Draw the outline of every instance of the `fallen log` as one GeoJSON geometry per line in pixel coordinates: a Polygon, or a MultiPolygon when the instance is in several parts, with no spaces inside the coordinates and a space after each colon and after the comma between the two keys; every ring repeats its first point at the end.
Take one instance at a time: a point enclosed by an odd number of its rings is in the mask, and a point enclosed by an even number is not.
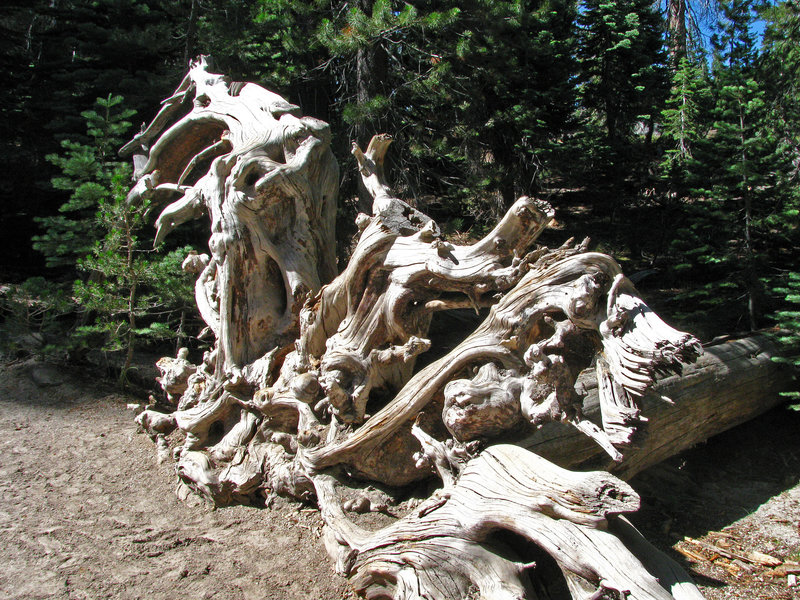
{"type": "Polygon", "coordinates": [[[156,118],[124,149],[140,159],[129,201],[171,202],[157,219],[157,241],[186,220],[207,214],[211,220],[210,255],[188,256],[183,268],[198,275],[195,299],[216,343],[196,366],[184,354],[158,362],[171,413],[147,409],[136,420],[157,442],[161,458],[173,457],[183,493],[193,490],[219,505],[263,500],[279,494],[317,503],[326,524],[326,544],[339,569],[365,597],[419,600],[552,598],[551,583],[573,598],[690,599],[702,597],[683,571],[653,548],[623,518],[639,506],[638,495],[616,475],[586,469],[593,463],[626,476],[763,409],[762,392],[779,378],[759,370],[766,346],[739,344],[711,351],[696,370],[688,367],[702,351],[696,338],[669,326],[649,308],[613,258],[570,240],[552,250],[535,242],[553,220],[554,210],[546,201],[522,195],[485,237],[470,246],[451,243],[432,219],[393,194],[383,175],[390,136],[375,136],[365,150],[352,146],[364,187],[373,197],[372,215],[358,215],[359,236],[348,265],[334,278],[333,227],[337,174],[328,127],[259,85],[234,83],[199,60],[156,118]],[[396,522],[376,531],[363,530],[346,512],[388,505],[368,495],[429,479],[437,473],[443,485],[421,506],[398,509],[396,522]],[[466,308],[488,308],[485,319],[448,352],[431,361],[416,360],[430,349],[429,329],[435,314],[466,308]],[[590,383],[576,378],[594,364],[594,401],[590,383]]]}
{"type": "MultiPolygon", "coordinates": [[[[657,382],[641,399],[642,413],[648,420],[626,452],[622,461],[614,463],[598,445],[575,429],[563,424],[555,424],[539,430],[522,441],[521,445],[563,467],[577,470],[596,469],[607,470],[624,479],[629,479],[641,471],[731,428],[746,422],[785,402],[780,393],[789,389],[793,381],[791,370],[773,360],[782,352],[777,343],[765,333],[747,337],[710,343],[704,346],[704,354],[693,364],[684,366],[682,374],[669,376],[657,382]]],[[[596,378],[592,370],[585,370],[578,380],[577,387],[585,390],[584,415],[591,420],[600,421],[600,405],[596,378]]]]}

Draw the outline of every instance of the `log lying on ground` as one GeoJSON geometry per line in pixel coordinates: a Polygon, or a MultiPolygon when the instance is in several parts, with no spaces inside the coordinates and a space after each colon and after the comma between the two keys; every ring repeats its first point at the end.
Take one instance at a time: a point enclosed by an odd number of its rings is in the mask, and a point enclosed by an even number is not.
{"type": "Polygon", "coordinates": [[[654,551],[619,515],[636,509],[639,497],[622,481],[610,473],[570,473],[519,445],[537,431],[544,436],[566,424],[593,449],[585,451],[567,439],[557,440],[562,464],[583,466],[600,451],[631,472],[682,443],[660,441],[653,423],[663,418],[665,434],[685,433],[685,419],[697,421],[677,388],[660,391],[676,400],[675,413],[659,413],[642,404],[657,377],[680,373],[702,351],[696,338],[668,326],[648,307],[614,259],[570,240],[554,250],[534,244],[555,213],[547,202],[523,196],[514,203],[489,234],[473,245],[450,244],[432,219],[391,193],[382,169],[391,138],[376,135],[365,150],[352,148],[365,189],[374,197],[372,215],[358,215],[359,239],[346,269],[332,280],[334,198],[337,180],[327,124],[299,115],[297,107],[255,85],[231,83],[199,60],[153,122],[126,147],[139,157],[130,201],[171,202],[157,219],[157,240],[184,221],[207,213],[211,220],[210,256],[188,256],[184,268],[197,274],[197,305],[215,339],[214,347],[197,366],[184,354],[160,361],[161,381],[173,412],[143,411],[136,420],[156,440],[161,458],[174,457],[183,492],[192,489],[219,505],[263,500],[279,494],[318,503],[328,529],[328,546],[340,569],[367,598],[492,600],[549,597],[546,568],[529,577],[535,557],[548,553],[572,598],[601,598],[609,592],[633,598],[696,598],[700,595],[681,570],[654,551]],[[393,489],[430,478],[437,473],[443,486],[425,503],[380,531],[363,531],[346,515],[345,507],[364,506],[364,480],[393,489]],[[486,319],[447,354],[418,369],[416,357],[430,349],[429,326],[434,313],[463,308],[490,308],[486,319]],[[580,371],[595,364],[599,410],[592,420],[576,383],[580,371]],[[652,445],[635,448],[644,433],[652,445]],[[181,445],[169,452],[168,440],[181,445]]]}
{"type": "MultiPolygon", "coordinates": [[[[584,470],[588,468],[608,470],[626,480],[645,469],[731,428],[748,421],[786,401],[779,393],[789,390],[793,380],[791,370],[772,359],[781,355],[781,349],[768,334],[757,334],[752,336],[704,345],[704,353],[695,364],[685,366],[682,375],[673,375],[660,380],[641,398],[642,412],[648,421],[632,447],[628,448],[622,461],[616,464],[592,441],[573,428],[558,424],[540,430],[519,444],[565,468],[584,470]]],[[[600,409],[596,379],[592,371],[585,371],[578,380],[578,387],[585,389],[584,414],[590,419],[599,420],[600,409]]]]}

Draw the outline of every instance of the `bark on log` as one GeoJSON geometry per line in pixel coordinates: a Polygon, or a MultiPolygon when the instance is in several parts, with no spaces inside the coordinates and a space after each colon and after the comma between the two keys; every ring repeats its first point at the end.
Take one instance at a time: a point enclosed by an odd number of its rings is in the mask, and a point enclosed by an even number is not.
{"type": "MultiPolygon", "coordinates": [[[[779,393],[789,390],[793,380],[791,370],[772,359],[781,355],[781,349],[767,333],[710,343],[704,347],[704,353],[695,364],[685,366],[682,375],[673,375],[659,381],[642,398],[642,411],[648,420],[641,434],[619,463],[615,463],[595,444],[569,426],[555,424],[519,442],[523,446],[565,468],[576,469],[606,469],[624,479],[629,479],[641,471],[731,428],[748,421],[786,401],[779,393]]],[[[579,378],[577,387],[585,389],[584,414],[595,422],[600,420],[600,410],[596,378],[588,369],[579,378]]]]}

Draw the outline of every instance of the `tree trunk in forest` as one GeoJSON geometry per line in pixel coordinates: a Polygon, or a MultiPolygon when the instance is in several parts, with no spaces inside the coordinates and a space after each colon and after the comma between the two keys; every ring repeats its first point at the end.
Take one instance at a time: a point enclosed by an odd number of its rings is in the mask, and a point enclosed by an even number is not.
{"type": "Polygon", "coordinates": [[[676,68],[680,60],[686,56],[687,47],[686,6],[686,0],[668,0],[667,7],[667,27],[669,34],[669,50],[672,66],[676,68]]]}
{"type": "MultiPolygon", "coordinates": [[[[340,571],[368,598],[496,599],[557,597],[556,587],[577,599],[614,593],[632,598],[699,598],[699,592],[680,568],[647,544],[621,515],[637,510],[639,500],[633,489],[611,473],[572,473],[531,452],[540,437],[567,426],[610,458],[619,472],[631,472],[646,462],[635,450],[658,426],[643,430],[655,377],[678,373],[702,351],[697,340],[666,325],[643,301],[611,256],[587,251],[588,240],[549,249],[534,242],[555,216],[546,201],[519,197],[488,235],[470,246],[449,243],[432,219],[391,194],[383,173],[390,136],[374,136],[366,150],[352,146],[363,185],[372,200],[371,215],[358,215],[359,238],[346,269],[333,278],[333,231],[337,174],[326,124],[297,114],[297,107],[255,85],[231,83],[199,61],[151,124],[123,150],[141,155],[129,201],[178,197],[157,218],[157,240],[182,222],[207,212],[211,221],[210,256],[191,255],[183,267],[197,274],[197,307],[216,338],[214,348],[195,366],[184,352],[158,362],[171,413],[148,408],[136,420],[156,440],[162,460],[174,455],[182,493],[195,490],[218,505],[267,500],[277,494],[317,502],[327,526],[326,545],[340,571]],[[464,308],[489,309],[486,319],[446,355],[419,368],[416,359],[430,348],[429,327],[434,313],[464,308]],[[442,487],[421,505],[395,504],[395,523],[372,532],[361,529],[346,512],[383,509],[407,486],[436,476],[442,487]],[[597,382],[597,409],[591,414],[577,376],[593,364],[597,382]],[[534,566],[549,554],[553,569],[534,566]]],[[[597,458],[594,453],[556,442],[543,444],[566,465],[597,458]]],[[[674,436],[676,421],[693,413],[675,387],[675,413],[664,413],[665,431],[674,436]]]]}

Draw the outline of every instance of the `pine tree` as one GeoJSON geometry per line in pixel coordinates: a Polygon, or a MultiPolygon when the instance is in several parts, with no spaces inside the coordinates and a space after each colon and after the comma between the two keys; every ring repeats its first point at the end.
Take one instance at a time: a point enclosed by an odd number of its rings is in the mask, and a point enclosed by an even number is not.
{"type": "Polygon", "coordinates": [[[773,267],[778,247],[780,207],[791,194],[785,174],[790,170],[789,156],[781,150],[780,138],[772,124],[765,82],[769,76],[759,70],[758,48],[753,37],[754,2],[735,0],[720,4],[721,21],[712,40],[715,49],[712,67],[712,87],[714,102],[708,135],[698,140],[689,178],[694,187],[685,206],[685,225],[678,233],[674,247],[683,258],[676,267],[695,284],[690,296],[696,311],[714,310],[719,316],[729,311],[727,329],[746,327],[753,330],[763,323],[763,315],[770,311],[769,281],[774,275],[773,267]]]}
{"type": "Polygon", "coordinates": [[[710,81],[704,68],[705,56],[700,54],[694,58],[685,57],[681,59],[673,73],[671,90],[660,119],[661,133],[659,142],[664,149],[664,154],[659,170],[668,188],[667,194],[670,199],[681,199],[687,197],[690,174],[693,165],[694,147],[708,133],[708,113],[710,97],[710,81]]]}
{"type": "Polygon", "coordinates": [[[576,11],[574,2],[477,2],[465,5],[458,22],[457,36],[440,45],[439,58],[431,77],[423,79],[418,94],[420,109],[409,120],[420,124],[412,128],[415,154],[423,165],[435,161],[438,153],[468,174],[461,179],[459,195],[476,214],[491,212],[495,217],[518,196],[538,192],[545,177],[562,176],[562,139],[574,130],[572,112],[575,102],[574,22],[576,11]],[[436,138],[425,134],[425,128],[436,131],[436,138]],[[444,123],[435,124],[444,115],[444,123]]]}
{"type": "MultiPolygon", "coordinates": [[[[327,52],[326,71],[335,82],[334,118],[340,119],[345,129],[341,140],[346,144],[354,141],[364,146],[375,133],[390,132],[401,144],[414,135],[405,136],[407,126],[414,127],[414,118],[407,113],[419,111],[420,89],[426,80],[442,72],[441,55],[436,49],[442,30],[453,24],[461,12],[459,8],[427,3],[394,7],[389,0],[363,0],[353,3],[336,3],[319,23],[314,37],[327,52]]],[[[407,182],[422,180],[414,160],[393,171],[409,171],[407,182]]],[[[359,188],[359,210],[369,212],[369,195],[359,188]]],[[[346,194],[361,182],[346,180],[342,192],[346,194]]],[[[417,185],[411,184],[404,192],[418,193],[417,185]]],[[[345,167],[345,173],[356,172],[345,167]]]]}
{"type": "Polygon", "coordinates": [[[628,0],[621,2],[598,0],[587,0],[579,16],[579,44],[581,100],[582,107],[595,113],[605,131],[608,142],[613,146],[622,142],[642,119],[653,118],[655,110],[660,110],[660,100],[665,90],[666,62],[663,45],[663,25],[649,2],[642,0],[628,0]]]}
{"type": "MultiPolygon", "coordinates": [[[[775,125],[786,145],[786,151],[796,156],[800,155],[800,92],[800,7],[796,1],[789,0],[766,6],[761,15],[766,21],[760,66],[769,101],[771,113],[775,125]]],[[[797,167],[787,174],[797,178],[797,167]]]]}
{"type": "Polygon", "coordinates": [[[126,169],[119,169],[113,174],[109,195],[100,197],[93,225],[104,234],[94,245],[90,252],[78,261],[78,268],[88,276],[75,281],[73,291],[81,311],[90,316],[89,322],[76,328],[76,336],[88,340],[100,338],[104,352],[124,352],[124,358],[120,370],[120,383],[124,384],[132,363],[137,339],[145,337],[150,341],[174,338],[177,332],[173,331],[177,315],[186,308],[192,297],[190,283],[180,270],[180,261],[188,249],[183,249],[164,255],[144,248],[139,236],[144,226],[149,206],[146,202],[134,207],[127,204],[126,199],[130,178],[126,169]]]}
{"type": "MultiPolygon", "coordinates": [[[[774,256],[772,262],[774,275],[768,282],[772,293],[782,300],[772,317],[781,332],[780,339],[789,348],[787,361],[800,369],[800,265],[789,257],[797,257],[800,252],[800,168],[800,11],[795,1],[784,1],[768,7],[762,13],[766,26],[759,68],[766,86],[768,123],[778,141],[778,153],[783,158],[782,168],[776,175],[782,183],[780,196],[774,199],[774,209],[767,220],[771,231],[774,256]]],[[[800,392],[790,392],[789,396],[795,401],[800,400],[800,392]]],[[[800,404],[794,404],[793,408],[800,411],[800,404]]]]}
{"type": "Polygon", "coordinates": [[[574,105],[574,2],[562,0],[547,2],[440,2],[415,3],[395,6],[386,0],[340,6],[320,26],[317,37],[331,53],[327,64],[340,84],[338,109],[350,129],[346,138],[365,142],[374,133],[390,131],[407,151],[397,172],[404,177],[395,188],[425,204],[427,198],[436,197],[440,203],[425,208],[444,220],[468,212],[474,217],[489,212],[497,212],[521,193],[534,193],[544,170],[557,171],[557,140],[571,129],[571,110],[574,105]]]}
{"type": "Polygon", "coordinates": [[[86,255],[91,250],[100,233],[91,219],[101,202],[108,202],[113,180],[125,172],[126,165],[116,160],[116,149],[122,145],[124,135],[132,125],[129,120],[136,112],[130,109],[122,109],[123,97],[110,95],[96,100],[95,108],[81,112],[87,127],[88,144],[67,140],[61,142],[63,152],[59,154],[50,154],[45,158],[59,169],[60,174],[51,180],[53,188],[71,193],[68,201],[59,208],[60,215],[35,219],[44,230],[43,234],[33,237],[33,247],[45,255],[47,267],[74,266],[78,258],[86,255]]]}
{"type": "MultiPolygon", "coordinates": [[[[737,235],[720,258],[724,261],[747,298],[747,323],[750,329],[756,329],[762,309],[759,305],[764,292],[759,277],[761,258],[759,234],[763,235],[763,217],[768,214],[770,198],[775,192],[776,181],[774,175],[776,141],[764,127],[767,117],[764,87],[757,77],[756,66],[757,52],[751,29],[755,16],[751,1],[734,0],[720,5],[723,18],[718,31],[712,41],[715,48],[715,83],[717,94],[714,127],[716,134],[713,139],[714,173],[709,191],[711,197],[725,213],[733,216],[732,224],[737,235]]],[[[710,152],[705,158],[712,159],[710,152]]]]}
{"type": "Polygon", "coordinates": [[[65,153],[47,158],[61,170],[61,175],[53,179],[54,188],[71,191],[70,199],[61,207],[62,215],[39,220],[46,232],[34,240],[35,247],[46,255],[49,266],[77,268],[82,276],[67,286],[52,284],[42,293],[56,295],[69,286],[77,303],[78,325],[66,347],[70,349],[95,342],[106,352],[125,351],[120,377],[125,376],[130,367],[137,339],[144,338],[153,341],[181,336],[178,324],[191,303],[192,287],[187,277],[180,269],[180,261],[189,249],[174,250],[165,255],[154,250],[145,250],[140,239],[149,206],[129,206],[126,201],[131,175],[131,166],[116,160],[116,151],[130,126],[131,110],[122,108],[124,102],[121,96],[98,98],[93,110],[82,111],[91,145],[69,140],[61,142],[65,153]]]}
{"type": "Polygon", "coordinates": [[[53,190],[48,181],[59,170],[44,159],[46,155],[61,151],[60,142],[65,139],[87,143],[81,111],[92,105],[96,97],[106,97],[111,90],[126,97],[126,106],[143,115],[154,114],[161,99],[173,88],[185,69],[182,59],[188,0],[8,0],[0,13],[0,63],[3,67],[4,84],[0,90],[0,156],[8,171],[15,175],[3,180],[5,234],[0,242],[0,272],[13,279],[40,272],[43,260],[28,244],[34,229],[33,217],[54,216],[68,195],[53,190]]]}
{"type": "MultiPolygon", "coordinates": [[[[645,189],[655,187],[651,175],[657,154],[653,141],[657,118],[660,114],[669,89],[667,59],[664,47],[664,24],[647,0],[627,0],[619,2],[607,0],[586,0],[578,17],[578,86],[581,135],[574,141],[580,179],[592,181],[593,202],[613,223],[619,210],[633,208],[645,189]]],[[[624,234],[629,244],[638,247],[641,242],[634,231],[634,235],[624,234]]]]}
{"type": "MultiPolygon", "coordinates": [[[[783,285],[774,287],[772,291],[783,296],[784,306],[779,310],[775,312],[773,316],[779,328],[778,340],[786,347],[786,355],[775,359],[780,362],[792,365],[795,371],[795,381],[800,371],[800,272],[794,270],[787,273],[783,278],[783,285]]],[[[794,402],[791,406],[792,409],[800,411],[800,391],[794,390],[783,393],[794,402]]]]}
{"type": "Polygon", "coordinates": [[[662,8],[666,16],[670,62],[674,68],[682,59],[708,46],[704,40],[706,27],[715,16],[718,9],[718,2],[714,0],[660,0],[654,3],[662,8]]]}

